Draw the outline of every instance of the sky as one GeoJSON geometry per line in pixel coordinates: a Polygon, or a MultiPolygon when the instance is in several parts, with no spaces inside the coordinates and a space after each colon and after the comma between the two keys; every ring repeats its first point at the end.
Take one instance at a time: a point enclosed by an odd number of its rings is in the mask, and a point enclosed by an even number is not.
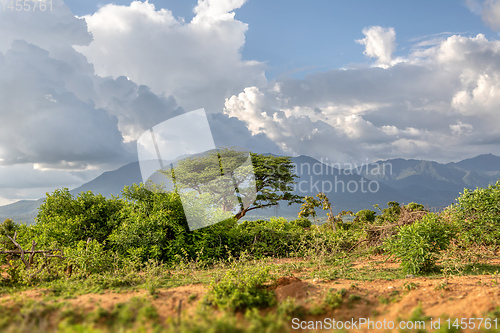
{"type": "Polygon", "coordinates": [[[303,154],[335,163],[367,163],[382,159],[409,158],[451,162],[486,153],[500,154],[500,0],[450,0],[434,1],[366,0],[344,1],[316,0],[307,1],[287,0],[210,0],[102,1],[52,0],[51,10],[15,10],[7,0],[0,1],[0,205],[23,199],[37,199],[60,187],[74,188],[106,171],[115,169],[137,159],[136,139],[145,131],[166,120],[189,111],[205,107],[215,143],[220,146],[239,146],[260,153],[268,152],[295,156],[303,154]]]}

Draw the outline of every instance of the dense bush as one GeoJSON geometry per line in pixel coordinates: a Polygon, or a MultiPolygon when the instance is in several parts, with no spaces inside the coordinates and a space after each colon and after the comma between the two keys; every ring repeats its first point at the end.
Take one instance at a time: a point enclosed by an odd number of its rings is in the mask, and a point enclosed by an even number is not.
{"type": "MultiPolygon", "coordinates": [[[[119,215],[125,205],[124,201],[116,198],[108,199],[99,194],[95,196],[91,191],[81,193],[75,198],[66,187],[47,196],[40,208],[36,219],[37,223],[31,228],[29,237],[34,237],[38,244],[45,247],[55,246],[60,247],[69,247],[73,246],[80,241],[86,241],[90,238],[102,243],[106,240],[113,230],[120,222],[119,215]]],[[[31,239],[24,240],[29,243],[31,239]]]]}
{"type": "Polygon", "coordinates": [[[335,253],[348,251],[353,249],[355,245],[359,243],[362,240],[366,238],[366,232],[361,228],[357,228],[356,224],[350,223],[345,223],[340,226],[343,226],[334,230],[331,225],[326,223],[321,226],[312,232],[307,234],[308,239],[307,244],[312,248],[320,249],[329,253],[335,253]]]}
{"type": "Polygon", "coordinates": [[[50,249],[59,248],[68,255],[69,260],[77,270],[87,274],[106,267],[86,257],[88,253],[104,258],[111,252],[137,263],[145,262],[151,259],[169,263],[194,260],[208,264],[231,256],[238,257],[244,252],[258,258],[266,256],[280,257],[302,255],[316,251],[332,253],[351,249],[363,236],[363,232],[357,229],[349,230],[351,223],[342,224],[337,230],[327,223],[321,226],[312,226],[308,218],[300,218],[289,221],[284,218],[271,218],[270,220],[244,221],[239,225],[235,219],[230,218],[204,228],[192,230],[188,226],[179,195],[174,192],[165,192],[150,186],[135,185],[124,187],[122,199],[115,198],[109,199],[87,192],[74,197],[65,189],[56,191],[47,197],[39,212],[36,225],[32,226],[21,225],[17,227],[24,247],[29,247],[31,240],[35,239],[41,248],[50,249]]]}
{"type": "MultiPolygon", "coordinates": [[[[12,237],[19,228],[13,221],[12,219],[7,219],[2,223],[0,225],[0,248],[7,250],[15,250],[16,248],[12,242],[7,236],[12,237]]],[[[13,255],[7,255],[3,254],[2,256],[0,253],[0,264],[6,263],[13,255]]]]}
{"type": "Polygon", "coordinates": [[[355,215],[354,222],[356,223],[360,223],[364,224],[367,223],[371,223],[375,222],[375,218],[376,212],[371,210],[366,209],[364,210],[358,211],[355,215]]]}
{"type": "Polygon", "coordinates": [[[121,223],[112,233],[109,238],[112,245],[119,253],[140,261],[146,261],[150,259],[156,259],[165,262],[176,262],[181,258],[185,260],[198,260],[209,262],[224,258],[228,255],[228,249],[238,252],[241,246],[233,233],[237,223],[232,217],[210,226],[190,231],[184,213],[180,198],[177,193],[151,190],[141,186],[134,185],[124,189],[124,197],[129,200],[129,204],[123,208],[120,214],[121,223]]]}
{"type": "Polygon", "coordinates": [[[178,194],[170,192],[153,191],[148,189],[143,185],[139,186],[134,184],[133,186],[125,187],[123,197],[128,200],[128,204],[123,206],[119,214],[119,223],[109,236],[109,240],[113,248],[123,255],[127,255],[141,261],[152,259],[166,260],[171,256],[180,253],[179,249],[186,246],[186,235],[188,231],[188,226],[183,212],[182,205],[178,194]]]}
{"type": "MultiPolygon", "coordinates": [[[[398,221],[401,211],[401,207],[399,203],[394,201],[392,201],[387,203],[388,207],[384,209],[381,210],[382,215],[376,216],[375,221],[378,224],[390,224],[395,223],[398,221]]],[[[377,204],[376,207],[380,209],[377,204]]]]}
{"type": "Polygon", "coordinates": [[[305,224],[303,219],[291,221],[290,222],[283,218],[273,218],[268,221],[264,220],[250,221],[244,221],[236,227],[235,233],[242,250],[246,249],[251,254],[257,257],[268,256],[287,256],[298,251],[302,241],[304,232],[302,225],[311,225],[306,223],[305,224]]]}
{"type": "Polygon", "coordinates": [[[310,228],[312,224],[310,220],[306,218],[297,218],[297,219],[289,221],[290,224],[298,226],[304,228],[310,228]]]}
{"type": "Polygon", "coordinates": [[[419,204],[414,202],[412,202],[405,206],[406,209],[413,211],[425,211],[425,209],[424,205],[419,204]]]}
{"type": "Polygon", "coordinates": [[[87,276],[91,274],[99,274],[104,272],[110,270],[114,262],[113,253],[108,251],[104,251],[104,246],[95,240],[93,240],[86,242],[80,241],[73,247],[69,247],[65,249],[65,255],[68,260],[68,264],[71,265],[71,269],[72,273],[79,274],[83,276],[87,276]]]}
{"type": "MultiPolygon", "coordinates": [[[[375,217],[375,224],[381,225],[386,224],[394,224],[398,222],[400,218],[403,211],[410,212],[423,211],[428,212],[423,205],[413,202],[403,206],[401,206],[398,202],[392,201],[387,203],[388,207],[384,209],[380,209],[377,204],[375,207],[379,209],[383,213],[380,215],[375,217]]],[[[372,219],[371,212],[370,210],[358,212],[360,218],[368,219],[368,218],[372,219]]]]}
{"type": "Polygon", "coordinates": [[[406,273],[416,274],[422,272],[428,272],[433,269],[439,252],[446,249],[455,233],[453,224],[444,223],[437,214],[427,214],[421,220],[414,223],[400,227],[398,233],[384,243],[384,248],[401,260],[401,265],[406,273]]]}
{"type": "Polygon", "coordinates": [[[486,188],[478,188],[474,191],[467,189],[457,198],[457,203],[451,208],[451,215],[458,225],[460,229],[460,239],[468,244],[487,245],[500,246],[500,180],[496,184],[490,185],[486,188]]]}
{"type": "Polygon", "coordinates": [[[185,255],[189,255],[187,259],[193,259],[209,263],[228,258],[230,256],[239,256],[239,252],[244,251],[243,243],[242,245],[238,236],[239,232],[237,229],[237,222],[234,218],[229,218],[213,225],[200,229],[194,230],[187,235],[189,245],[186,249],[185,255]]]}

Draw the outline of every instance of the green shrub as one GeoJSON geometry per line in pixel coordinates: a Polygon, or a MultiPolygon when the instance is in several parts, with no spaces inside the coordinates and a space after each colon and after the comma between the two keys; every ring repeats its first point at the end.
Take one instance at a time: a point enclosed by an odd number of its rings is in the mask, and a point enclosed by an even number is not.
{"type": "MultiPolygon", "coordinates": [[[[18,226],[14,223],[12,219],[7,219],[2,223],[0,225],[0,248],[7,250],[15,250],[16,246],[12,242],[7,236],[13,237],[14,233],[18,230],[18,226]]],[[[13,255],[0,254],[0,265],[8,262],[13,256],[13,255]]]]}
{"type": "Polygon", "coordinates": [[[64,253],[69,263],[74,266],[73,272],[87,276],[91,274],[98,274],[107,271],[112,267],[113,259],[112,254],[104,250],[104,245],[95,240],[88,241],[90,242],[79,241],[76,246],[65,248],[64,253]]]}
{"type": "Polygon", "coordinates": [[[427,214],[419,221],[399,228],[398,234],[388,239],[384,244],[384,248],[400,259],[403,270],[407,273],[414,274],[422,272],[428,272],[433,269],[439,251],[444,250],[448,247],[450,241],[454,234],[454,226],[442,222],[438,215],[434,214],[427,214]]]}
{"type": "Polygon", "coordinates": [[[128,203],[121,210],[119,214],[120,223],[112,232],[109,237],[110,242],[114,249],[120,253],[141,261],[145,261],[149,259],[170,260],[177,254],[183,253],[179,250],[186,246],[186,236],[189,229],[185,217],[179,195],[175,193],[148,190],[144,185],[134,185],[124,188],[123,194],[128,203]]]}
{"type": "Polygon", "coordinates": [[[425,209],[424,205],[419,204],[414,202],[412,202],[405,206],[406,209],[413,211],[425,211],[425,209]]]}
{"type": "MultiPolygon", "coordinates": [[[[77,197],[73,197],[67,188],[64,188],[47,195],[46,199],[40,207],[36,219],[36,224],[31,228],[33,235],[40,247],[46,247],[54,245],[58,247],[71,246],[75,245],[78,241],[87,241],[88,238],[94,239],[101,243],[106,240],[117,223],[119,214],[125,202],[119,199],[107,199],[100,194],[96,195],[89,191],[80,193],[77,197]]],[[[27,239],[28,242],[31,243],[31,239],[27,239]]]]}
{"type": "MultiPolygon", "coordinates": [[[[330,235],[331,240],[336,244],[336,252],[342,252],[352,250],[353,246],[359,243],[360,240],[366,238],[366,232],[360,229],[350,228],[343,229],[339,228],[338,230],[330,235]]],[[[350,225],[350,223],[346,223],[346,225],[350,225]]]]}
{"type": "Polygon", "coordinates": [[[264,284],[273,280],[268,268],[253,267],[245,269],[229,269],[220,281],[212,281],[210,285],[210,289],[206,299],[208,303],[216,305],[220,308],[232,311],[239,311],[251,308],[264,308],[273,305],[275,302],[274,292],[267,290],[264,284]]]}
{"type": "Polygon", "coordinates": [[[204,228],[198,229],[188,233],[186,236],[186,240],[187,244],[185,250],[190,259],[193,259],[201,262],[210,263],[226,258],[230,255],[238,256],[240,252],[244,250],[238,239],[239,239],[239,232],[237,229],[237,221],[233,218],[230,218],[204,228]]]}
{"type": "Polygon", "coordinates": [[[496,246],[500,245],[500,181],[493,185],[490,185],[486,188],[478,188],[473,191],[467,189],[457,198],[457,202],[451,209],[453,218],[460,228],[460,239],[465,242],[480,245],[492,245],[496,246]]]}
{"type": "Polygon", "coordinates": [[[303,236],[306,232],[303,227],[292,221],[288,222],[285,218],[277,218],[273,217],[268,221],[263,220],[251,221],[245,221],[238,225],[234,234],[240,247],[241,251],[248,250],[249,253],[256,257],[269,256],[276,256],[281,257],[288,256],[298,251],[303,241],[303,236]]]}
{"type": "MultiPolygon", "coordinates": [[[[401,207],[399,203],[394,201],[392,201],[387,203],[388,207],[380,211],[383,213],[375,218],[375,222],[378,224],[391,224],[397,222],[400,216],[401,211],[401,207]]],[[[376,208],[378,208],[378,205],[375,205],[376,208]]]]}
{"type": "Polygon", "coordinates": [[[346,289],[342,289],[339,291],[333,288],[330,288],[326,293],[324,297],[324,302],[329,308],[333,309],[337,308],[341,306],[343,302],[343,297],[346,293],[346,289]]]}
{"type": "Polygon", "coordinates": [[[303,306],[296,303],[296,302],[295,298],[289,297],[287,297],[287,298],[278,304],[277,310],[277,314],[290,320],[290,319],[298,317],[299,318],[304,318],[306,312],[303,306]]]}
{"type": "Polygon", "coordinates": [[[303,228],[310,228],[312,224],[310,220],[306,218],[298,218],[294,220],[291,220],[289,223],[292,225],[297,226],[303,228]]]}
{"type": "Polygon", "coordinates": [[[124,189],[124,197],[128,200],[128,204],[122,208],[119,218],[121,222],[113,231],[109,237],[110,242],[119,253],[134,260],[144,262],[150,259],[160,260],[167,263],[176,263],[180,260],[195,260],[208,263],[227,257],[227,248],[235,252],[240,252],[237,234],[234,230],[237,224],[233,217],[212,225],[191,231],[190,232],[179,195],[174,192],[165,192],[152,188],[148,188],[144,185],[133,185],[124,189]]]}
{"type": "Polygon", "coordinates": [[[16,230],[17,232],[18,227],[14,222],[12,219],[7,219],[2,223],[0,225],[0,236],[4,236],[4,237],[8,235],[12,237],[14,234],[16,230]]]}
{"type": "Polygon", "coordinates": [[[366,210],[362,210],[356,213],[355,216],[354,222],[359,222],[364,224],[367,223],[372,223],[376,220],[375,219],[376,212],[371,210],[365,209],[366,210]]]}

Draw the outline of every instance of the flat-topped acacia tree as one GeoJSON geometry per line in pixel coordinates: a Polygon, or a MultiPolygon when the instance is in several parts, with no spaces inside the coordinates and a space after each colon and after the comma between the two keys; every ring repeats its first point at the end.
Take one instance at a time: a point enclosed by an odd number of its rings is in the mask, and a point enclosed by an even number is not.
{"type": "Polygon", "coordinates": [[[233,147],[210,151],[202,155],[186,158],[178,161],[173,170],[165,170],[161,172],[174,181],[177,188],[189,188],[201,193],[216,193],[220,199],[217,203],[225,211],[233,211],[235,207],[234,196],[229,195],[237,188],[240,199],[239,210],[233,217],[239,219],[245,216],[247,212],[257,209],[278,205],[280,201],[287,201],[288,205],[301,202],[302,197],[292,193],[295,180],[298,176],[294,173],[294,165],[290,157],[287,157],[250,153],[252,165],[245,164],[248,158],[248,152],[236,150],[233,147]],[[253,175],[256,189],[256,198],[250,202],[248,198],[255,196],[255,190],[244,186],[249,183],[248,175],[253,175]],[[233,186],[221,186],[221,182],[228,181],[228,177],[221,179],[220,175],[231,175],[233,186]]]}
{"type": "Polygon", "coordinates": [[[295,203],[301,203],[303,197],[292,193],[296,178],[298,178],[294,171],[295,167],[290,157],[267,155],[252,153],[251,154],[255,177],[257,192],[257,196],[255,202],[245,210],[238,212],[235,216],[236,219],[240,219],[249,211],[261,208],[278,205],[280,201],[287,201],[289,206],[295,203]]]}

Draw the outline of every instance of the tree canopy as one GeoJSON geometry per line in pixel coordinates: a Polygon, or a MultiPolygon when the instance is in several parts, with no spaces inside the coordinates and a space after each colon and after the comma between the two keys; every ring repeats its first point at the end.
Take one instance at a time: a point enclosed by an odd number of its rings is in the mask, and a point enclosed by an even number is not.
{"type": "Polygon", "coordinates": [[[286,157],[251,153],[255,177],[257,192],[257,196],[255,202],[247,209],[239,212],[234,216],[238,219],[244,216],[247,212],[252,210],[271,206],[278,205],[280,201],[287,201],[289,206],[295,203],[301,203],[302,196],[298,195],[292,193],[295,180],[298,176],[294,172],[295,167],[290,157],[286,157]]]}
{"type": "Polygon", "coordinates": [[[236,219],[240,219],[249,211],[270,206],[278,205],[280,201],[287,201],[289,205],[295,203],[299,203],[302,197],[292,193],[295,181],[294,166],[290,157],[283,157],[250,153],[232,148],[223,149],[210,151],[204,154],[194,156],[179,160],[171,170],[161,170],[164,174],[175,182],[178,191],[191,189],[201,194],[209,193],[212,197],[212,203],[222,208],[223,211],[232,213],[236,219]]]}

